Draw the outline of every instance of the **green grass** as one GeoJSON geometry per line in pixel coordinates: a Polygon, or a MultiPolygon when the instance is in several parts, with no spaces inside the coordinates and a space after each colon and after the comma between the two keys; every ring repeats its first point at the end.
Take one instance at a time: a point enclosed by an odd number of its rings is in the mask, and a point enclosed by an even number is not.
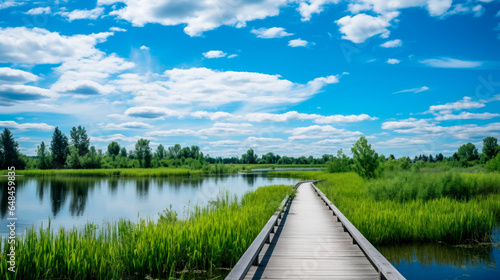
{"type": "Polygon", "coordinates": [[[293,172],[272,172],[278,176],[288,176],[303,179],[328,179],[317,185],[325,194],[363,234],[369,241],[375,244],[418,242],[443,242],[455,244],[470,243],[475,243],[487,241],[492,229],[500,220],[500,173],[482,173],[452,174],[448,173],[432,174],[409,174],[397,173],[390,176],[366,182],[355,173],[293,172]]]}
{"type": "Polygon", "coordinates": [[[123,220],[115,223],[105,223],[100,227],[89,223],[84,230],[66,229],[61,228],[56,235],[50,226],[38,229],[32,228],[27,230],[23,239],[15,239],[17,272],[13,274],[7,271],[6,254],[7,238],[3,239],[2,251],[0,255],[0,275],[5,275],[8,279],[143,279],[147,275],[164,279],[173,276],[177,276],[180,271],[189,272],[195,270],[203,270],[212,271],[218,268],[229,268],[234,265],[279,206],[281,201],[293,190],[291,186],[278,185],[260,188],[243,196],[240,203],[233,197],[226,195],[204,207],[195,207],[186,220],[179,221],[170,210],[165,211],[157,223],[145,220],[135,223],[123,220]]]}

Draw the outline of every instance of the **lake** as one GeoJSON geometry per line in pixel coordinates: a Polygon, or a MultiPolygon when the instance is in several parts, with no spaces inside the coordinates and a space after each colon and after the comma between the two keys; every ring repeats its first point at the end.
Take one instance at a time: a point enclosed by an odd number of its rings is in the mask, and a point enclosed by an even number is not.
{"type": "MultiPolygon", "coordinates": [[[[256,172],[227,175],[160,178],[112,178],[64,177],[32,178],[20,177],[16,178],[18,184],[16,198],[17,233],[21,235],[26,227],[46,225],[50,216],[53,229],[62,226],[69,228],[74,227],[81,228],[87,221],[101,224],[103,220],[114,221],[123,218],[135,221],[138,217],[156,219],[159,213],[170,206],[182,217],[185,212],[196,204],[204,205],[210,201],[216,199],[218,195],[227,191],[240,197],[245,193],[266,185],[277,184],[294,185],[299,179],[268,177],[266,172],[256,172]]],[[[391,246],[378,246],[379,251],[408,279],[424,279],[428,280],[441,279],[500,279],[500,246],[500,231],[498,227],[492,234],[496,246],[467,248],[440,244],[402,244],[391,246]]],[[[7,178],[0,178],[0,215],[4,225],[7,221],[7,178]]],[[[3,225],[0,229],[0,235],[6,235],[8,228],[3,225]]]]}
{"type": "MultiPolygon", "coordinates": [[[[26,227],[46,225],[50,216],[51,222],[51,227],[57,229],[61,226],[68,228],[76,227],[81,229],[88,221],[100,225],[104,220],[111,221],[116,221],[121,218],[136,221],[138,217],[145,218],[158,219],[158,213],[171,206],[181,217],[195,205],[204,205],[209,201],[214,200],[221,194],[227,191],[240,197],[245,193],[266,185],[279,184],[293,185],[299,180],[287,178],[269,178],[266,173],[243,173],[226,175],[159,178],[126,178],[60,177],[31,178],[21,177],[16,178],[17,183],[16,198],[17,234],[23,234],[26,227]]],[[[7,188],[7,178],[0,178],[0,190],[2,195],[0,201],[0,214],[3,225],[7,221],[8,203],[6,192],[7,188]]],[[[0,227],[0,235],[8,235],[8,227],[0,227]]]]}

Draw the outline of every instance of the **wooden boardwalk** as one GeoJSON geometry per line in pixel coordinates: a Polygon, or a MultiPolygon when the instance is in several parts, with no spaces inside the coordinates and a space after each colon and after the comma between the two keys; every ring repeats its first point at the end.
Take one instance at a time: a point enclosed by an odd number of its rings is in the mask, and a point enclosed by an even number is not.
{"type": "Polygon", "coordinates": [[[370,244],[362,249],[362,244],[368,242],[356,229],[352,232],[350,222],[345,223],[346,218],[324,196],[311,182],[299,184],[296,195],[288,209],[285,213],[280,214],[281,220],[266,237],[267,242],[257,251],[249,248],[257,258],[253,260],[253,265],[246,266],[246,271],[243,270],[240,261],[234,269],[242,272],[231,271],[227,279],[305,279],[309,280],[322,279],[404,279],[380,253],[370,244]],[[382,270],[390,271],[385,273],[389,277],[382,275],[382,270]],[[336,216],[332,210],[338,211],[336,216]],[[358,232],[361,238],[356,237],[358,232]],[[382,264],[373,264],[378,262],[382,264]]]}

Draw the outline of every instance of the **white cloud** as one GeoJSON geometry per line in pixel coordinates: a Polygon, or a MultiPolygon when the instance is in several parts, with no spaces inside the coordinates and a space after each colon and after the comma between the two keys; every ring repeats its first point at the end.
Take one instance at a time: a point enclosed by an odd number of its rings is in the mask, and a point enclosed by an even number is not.
{"type": "Polygon", "coordinates": [[[0,67],[0,82],[12,84],[13,83],[22,83],[33,82],[38,80],[38,76],[35,75],[29,72],[24,71],[7,67],[0,67]]]}
{"type": "Polygon", "coordinates": [[[405,129],[421,127],[425,127],[432,126],[427,120],[423,119],[410,118],[405,120],[392,121],[384,122],[382,125],[382,129],[394,130],[399,129],[405,129]]]}
{"type": "Polygon", "coordinates": [[[415,88],[402,90],[395,92],[394,93],[394,94],[401,93],[408,93],[406,92],[413,93],[418,93],[429,90],[429,87],[425,86],[423,86],[419,88],[415,88]]]}
{"type": "Polygon", "coordinates": [[[304,47],[308,45],[308,42],[305,40],[303,40],[299,38],[298,39],[294,39],[289,41],[288,44],[289,46],[294,47],[304,47]]]}
{"type": "Polygon", "coordinates": [[[204,68],[176,69],[165,71],[163,75],[149,76],[140,76],[135,74],[119,75],[122,79],[114,83],[124,92],[129,92],[135,95],[134,102],[143,105],[154,104],[168,106],[175,105],[184,105],[213,108],[213,106],[238,102],[244,102],[248,105],[266,107],[275,106],[279,104],[291,104],[300,102],[308,99],[322,90],[325,85],[339,83],[338,76],[330,76],[317,78],[305,84],[299,84],[283,79],[278,75],[270,75],[252,72],[218,71],[204,68]]]}
{"type": "Polygon", "coordinates": [[[214,121],[226,119],[235,119],[235,117],[233,114],[226,112],[220,112],[222,111],[217,112],[197,111],[193,113],[190,115],[196,118],[204,118],[209,119],[214,121]]]}
{"type": "Polygon", "coordinates": [[[391,25],[390,22],[399,15],[399,12],[389,12],[382,15],[376,17],[365,14],[358,14],[354,16],[346,16],[336,21],[335,21],[339,27],[340,32],[343,34],[342,38],[351,41],[355,43],[364,43],[367,39],[379,34],[381,38],[387,38],[391,32],[387,28],[391,25]]]}
{"type": "Polygon", "coordinates": [[[347,138],[342,138],[344,139],[339,138],[327,139],[322,140],[312,143],[314,145],[326,145],[328,146],[341,144],[342,145],[354,143],[359,139],[355,137],[349,137],[347,138]]]}
{"type": "Polygon", "coordinates": [[[10,0],[6,0],[1,2],[0,3],[0,10],[5,9],[12,7],[24,5],[26,3],[24,2],[10,0]]]}
{"type": "Polygon", "coordinates": [[[324,6],[328,4],[333,3],[337,4],[341,0],[301,0],[298,8],[297,9],[300,13],[302,17],[301,21],[309,21],[311,18],[312,14],[318,14],[322,12],[324,8],[324,6]]]}
{"type": "Polygon", "coordinates": [[[133,136],[129,137],[122,134],[111,134],[113,135],[101,136],[90,136],[91,143],[92,142],[100,142],[109,143],[113,141],[120,142],[136,142],[140,139],[142,138],[151,139],[151,137],[133,136]]]}
{"type": "Polygon", "coordinates": [[[231,140],[218,140],[220,141],[215,141],[209,142],[210,145],[216,147],[237,146],[241,145],[241,141],[231,140]]]}
{"type": "Polygon", "coordinates": [[[140,48],[140,50],[147,51],[151,50],[150,49],[150,48],[144,45],[143,44],[140,48]]]}
{"type": "Polygon", "coordinates": [[[375,120],[379,119],[376,117],[372,117],[366,114],[361,114],[359,115],[338,115],[326,116],[322,116],[316,119],[315,120],[316,123],[345,123],[358,122],[370,120],[375,120]]]}
{"type": "Polygon", "coordinates": [[[444,136],[460,139],[471,139],[482,138],[487,136],[491,136],[491,134],[500,131],[500,123],[491,123],[481,126],[474,124],[461,125],[453,126],[439,126],[432,124],[427,126],[410,128],[406,129],[398,129],[394,132],[401,133],[408,133],[428,135],[434,137],[446,137],[444,136]]]}
{"type": "Polygon", "coordinates": [[[26,101],[31,101],[50,98],[53,98],[57,96],[54,92],[46,89],[33,86],[21,85],[7,85],[3,84],[5,85],[0,85],[0,105],[7,106],[13,105],[15,103],[26,101]]]}
{"type": "Polygon", "coordinates": [[[125,111],[125,115],[133,117],[146,118],[150,119],[166,117],[175,116],[179,116],[182,114],[181,113],[177,111],[164,108],[147,106],[142,106],[138,107],[134,107],[130,108],[125,111]]]}
{"type": "Polygon", "coordinates": [[[427,139],[411,138],[405,138],[395,137],[397,138],[390,139],[386,141],[381,141],[375,144],[378,145],[394,147],[396,146],[398,147],[402,147],[418,145],[423,145],[431,143],[431,140],[427,139]]]}
{"type": "Polygon", "coordinates": [[[476,68],[482,66],[482,62],[478,61],[469,61],[461,60],[450,58],[438,58],[434,59],[426,59],[419,62],[422,63],[432,67],[443,68],[476,68]]]}
{"type": "Polygon", "coordinates": [[[262,38],[280,38],[293,35],[295,34],[286,32],[284,28],[280,27],[272,27],[265,29],[267,28],[252,29],[251,31],[252,33],[257,35],[257,37],[262,38]]]}
{"type": "Polygon", "coordinates": [[[184,32],[191,36],[200,36],[204,31],[212,30],[222,25],[226,25],[240,27],[246,26],[246,22],[278,15],[281,7],[285,6],[289,2],[286,0],[262,0],[258,1],[250,0],[233,0],[219,1],[215,2],[211,0],[188,1],[170,0],[145,1],[137,0],[125,0],[115,1],[99,0],[98,3],[102,5],[108,5],[120,2],[124,3],[125,7],[116,10],[110,13],[128,21],[137,26],[143,26],[148,23],[157,23],[168,26],[185,24],[184,32]]]}
{"type": "Polygon", "coordinates": [[[103,127],[107,130],[115,130],[134,129],[146,129],[154,127],[150,125],[142,122],[124,122],[126,123],[116,124],[112,123],[108,124],[105,126],[103,127]]]}
{"type": "Polygon", "coordinates": [[[51,7],[39,7],[37,8],[33,8],[26,12],[25,14],[32,15],[49,14],[51,13],[51,7]]]}
{"type": "Polygon", "coordinates": [[[233,135],[247,135],[252,134],[256,131],[249,129],[253,125],[246,123],[216,123],[211,127],[197,130],[187,129],[177,129],[158,131],[154,131],[146,133],[146,135],[151,136],[165,137],[178,136],[196,136],[200,138],[206,138],[210,136],[214,136],[221,137],[233,135]]]}
{"type": "Polygon", "coordinates": [[[392,58],[388,59],[386,62],[389,64],[399,64],[400,62],[400,60],[392,58]]]}
{"type": "Polygon", "coordinates": [[[54,84],[51,88],[53,90],[60,93],[86,96],[93,95],[108,94],[114,91],[114,87],[106,85],[101,85],[101,84],[91,80],[60,80],[54,84]]]}
{"type": "Polygon", "coordinates": [[[232,54],[226,57],[229,59],[234,58],[238,56],[237,54],[232,54]]]}
{"type": "Polygon", "coordinates": [[[203,56],[210,59],[213,58],[221,58],[227,56],[227,53],[222,52],[224,51],[216,50],[210,50],[210,51],[203,53],[203,56]]]}
{"type": "Polygon", "coordinates": [[[54,126],[49,125],[45,123],[26,123],[20,124],[14,121],[0,121],[0,127],[13,129],[24,130],[48,131],[54,130],[54,126]]]}
{"type": "Polygon", "coordinates": [[[373,11],[380,14],[385,12],[414,7],[425,7],[431,16],[440,16],[446,13],[446,12],[451,6],[453,0],[394,0],[390,1],[384,0],[355,0],[354,3],[349,3],[348,8],[351,12],[356,14],[362,11],[373,11]]]}
{"type": "Polygon", "coordinates": [[[460,110],[469,109],[475,109],[484,107],[486,105],[483,103],[474,101],[473,102],[471,98],[466,96],[463,99],[456,102],[447,103],[443,105],[436,105],[430,106],[429,111],[432,112],[439,111],[443,113],[445,113],[448,111],[460,110]]]}
{"type": "Polygon", "coordinates": [[[116,27],[112,27],[111,26],[110,31],[117,32],[126,32],[127,30],[122,28],[116,27]]]}
{"type": "Polygon", "coordinates": [[[105,41],[108,36],[113,34],[108,32],[86,35],[81,35],[65,36],[58,33],[39,28],[35,28],[31,29],[23,27],[6,28],[0,28],[0,63],[18,63],[41,64],[57,64],[73,58],[78,58],[90,56],[98,52],[95,46],[97,43],[105,41]]]}
{"type": "Polygon", "coordinates": [[[344,137],[359,136],[364,135],[358,131],[353,132],[345,129],[338,129],[329,125],[322,126],[316,125],[305,127],[297,127],[287,132],[293,134],[287,139],[292,140],[315,139],[321,138],[336,137],[344,137]]]}
{"type": "Polygon", "coordinates": [[[500,116],[500,114],[494,113],[477,113],[463,112],[457,115],[455,114],[446,114],[437,116],[435,119],[439,121],[452,120],[474,119],[489,119],[493,118],[498,117],[500,116]]]}
{"type": "Polygon", "coordinates": [[[402,41],[400,39],[396,39],[394,40],[388,41],[380,45],[381,47],[386,48],[390,48],[401,47],[402,45],[402,41]]]}
{"type": "Polygon", "coordinates": [[[65,17],[70,21],[82,19],[92,19],[92,20],[96,19],[103,14],[104,10],[105,9],[101,7],[97,7],[91,10],[74,10],[70,12],[62,12],[58,13],[60,14],[64,17],[65,17]]]}

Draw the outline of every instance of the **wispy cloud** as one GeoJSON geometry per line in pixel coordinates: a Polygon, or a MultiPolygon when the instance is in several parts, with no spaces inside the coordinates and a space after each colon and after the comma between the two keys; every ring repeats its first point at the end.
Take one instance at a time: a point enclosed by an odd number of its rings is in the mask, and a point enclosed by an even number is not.
{"type": "Polygon", "coordinates": [[[272,27],[270,28],[266,28],[252,29],[251,31],[252,33],[257,35],[257,37],[262,38],[280,38],[293,35],[295,34],[286,32],[284,28],[280,27],[272,27]]]}
{"type": "Polygon", "coordinates": [[[429,87],[425,86],[423,86],[419,88],[415,88],[402,90],[395,92],[394,93],[394,94],[403,93],[418,93],[429,90],[429,87]]]}
{"type": "Polygon", "coordinates": [[[381,47],[386,48],[390,48],[401,47],[402,45],[402,41],[400,39],[396,39],[394,40],[388,41],[380,45],[381,47]]]}
{"type": "Polygon", "coordinates": [[[298,39],[294,39],[289,41],[288,44],[291,47],[306,47],[308,44],[309,43],[305,40],[303,40],[299,38],[298,39]]]}
{"type": "Polygon", "coordinates": [[[227,56],[227,53],[224,52],[219,50],[210,50],[210,51],[203,53],[203,56],[210,59],[213,58],[221,58],[227,56]]]}
{"type": "Polygon", "coordinates": [[[426,59],[419,62],[421,63],[431,67],[442,68],[477,68],[482,66],[484,62],[478,61],[470,61],[462,60],[451,58],[436,58],[432,59],[426,59]]]}

